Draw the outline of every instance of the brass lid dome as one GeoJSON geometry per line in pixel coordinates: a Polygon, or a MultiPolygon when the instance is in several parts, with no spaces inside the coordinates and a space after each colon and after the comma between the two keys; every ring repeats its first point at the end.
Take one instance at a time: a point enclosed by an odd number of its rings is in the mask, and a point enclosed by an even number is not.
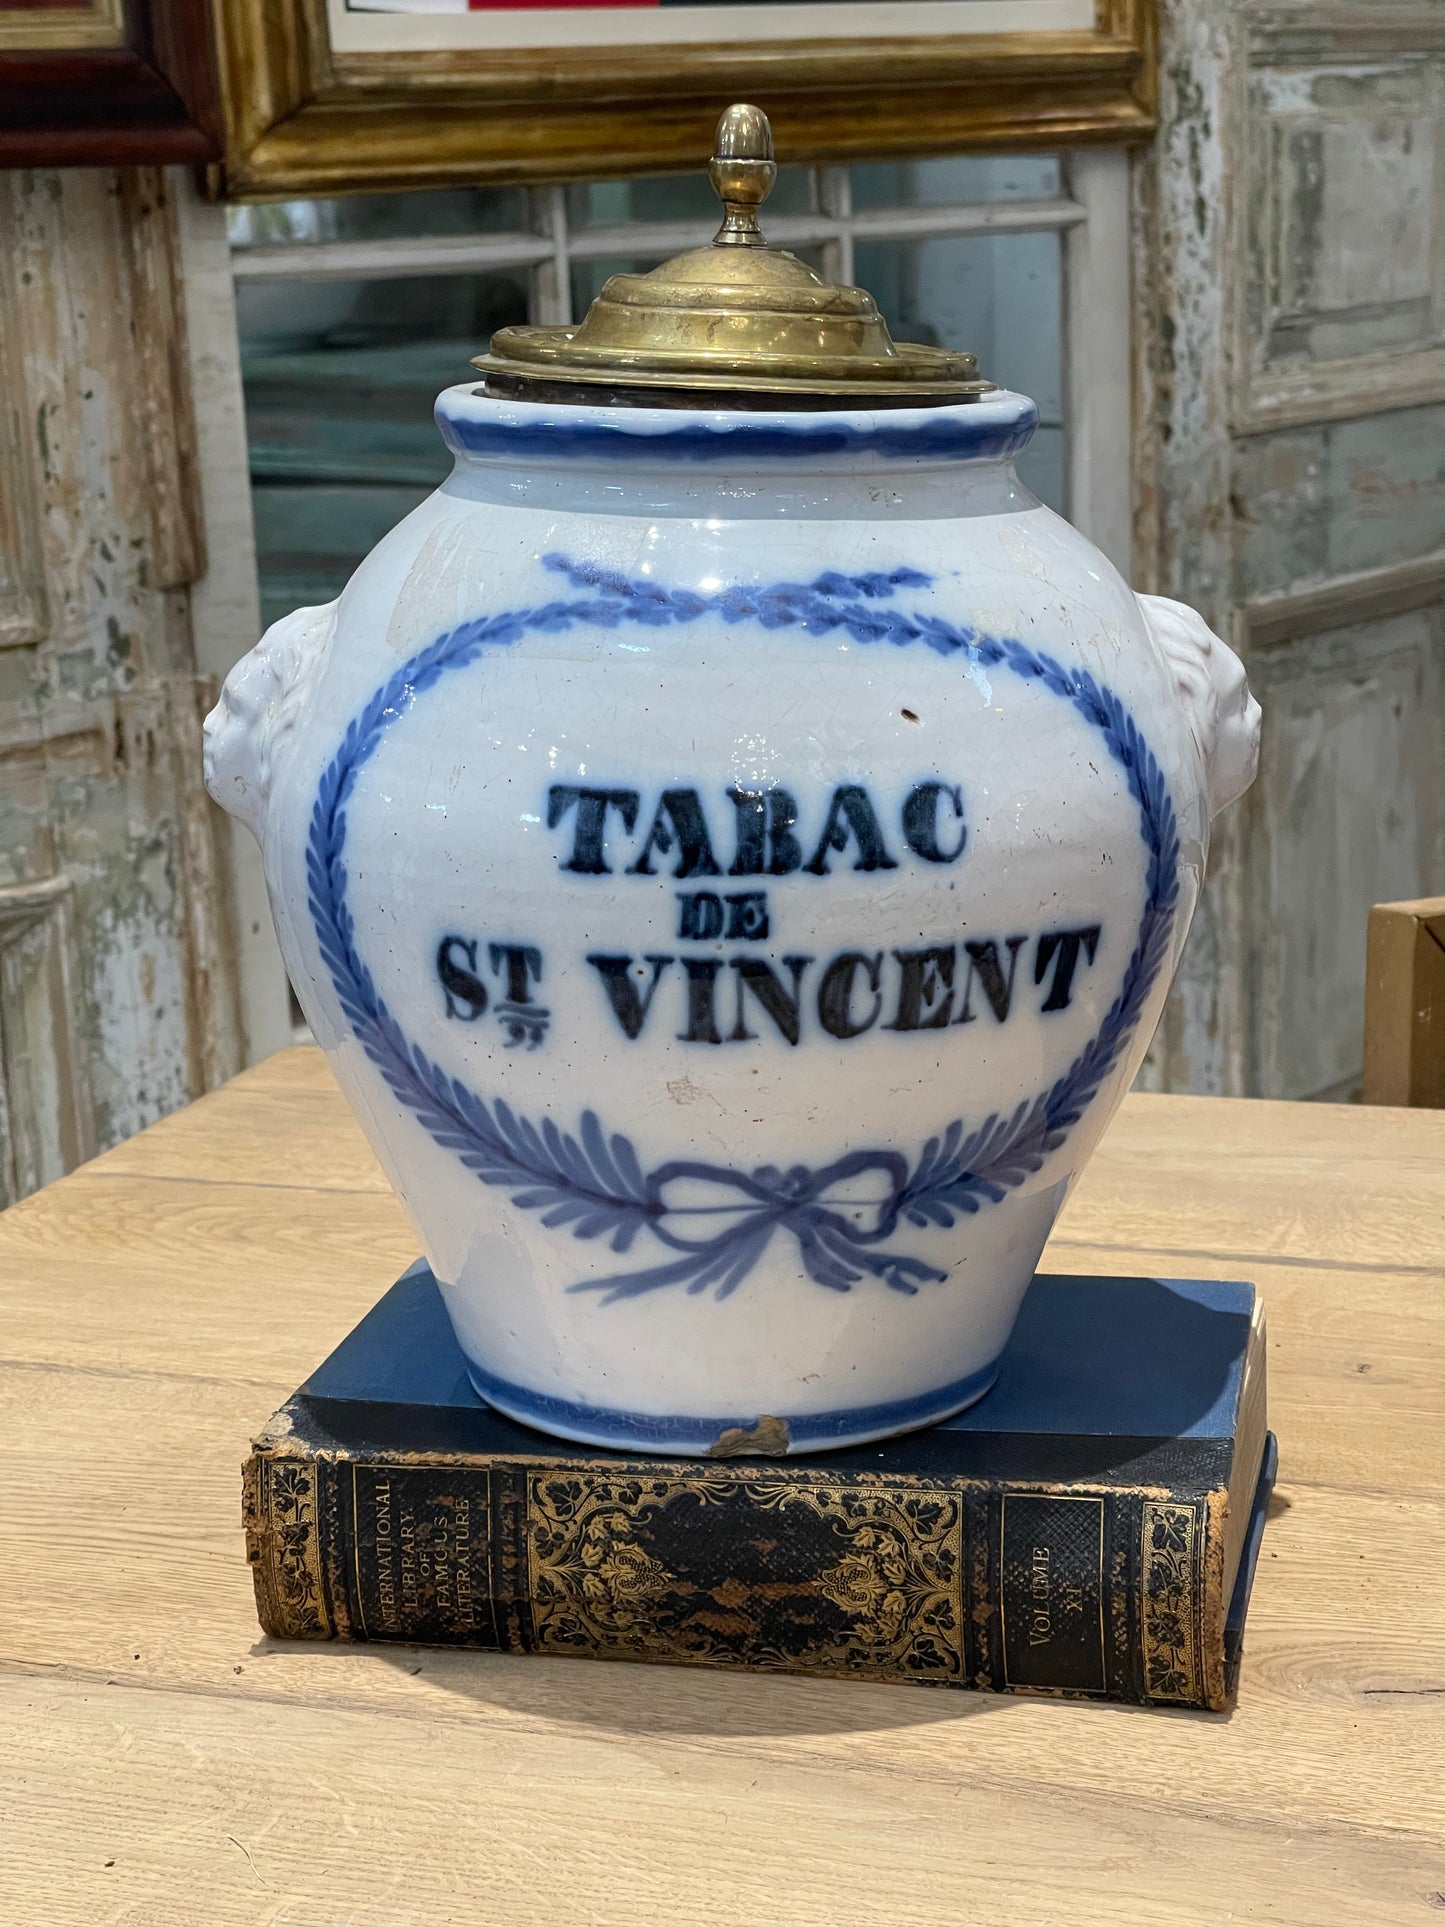
{"type": "Polygon", "coordinates": [[[709,176],[725,211],[712,245],[684,253],[646,274],[612,275],[578,326],[511,326],[495,333],[489,353],[474,360],[492,394],[523,399],[598,400],[666,405],[791,408],[917,406],[972,400],[993,386],[979,379],[975,355],[894,341],[871,296],[861,289],[830,284],[792,254],[766,246],[757,215],[776,178],[771,127],[760,108],[736,104],[721,116],[709,176]]]}

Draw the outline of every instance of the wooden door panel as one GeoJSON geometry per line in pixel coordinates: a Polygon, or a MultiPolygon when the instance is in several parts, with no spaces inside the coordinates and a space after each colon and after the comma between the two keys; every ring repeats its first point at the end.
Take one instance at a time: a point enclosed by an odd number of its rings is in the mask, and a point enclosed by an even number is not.
{"type": "Polygon", "coordinates": [[[1438,392],[1445,379],[1445,208],[1441,193],[1441,112],[1445,89],[1445,22],[1433,8],[1318,5],[1276,10],[1237,9],[1242,68],[1231,89],[1243,132],[1228,162],[1235,171],[1236,427],[1346,413],[1438,392]]]}
{"type": "Polygon", "coordinates": [[[1251,679],[1269,721],[1269,737],[1258,783],[1248,799],[1242,862],[1251,983],[1245,1075],[1252,1087],[1305,1097],[1349,1093],[1362,1059],[1366,929],[1370,909],[1377,901],[1419,896],[1433,870],[1441,816],[1441,622],[1436,610],[1419,611],[1329,630],[1254,653],[1251,679]]]}
{"type": "Polygon", "coordinates": [[[211,685],[196,675],[189,585],[205,564],[191,454],[194,442],[170,187],[157,170],[0,174],[0,865],[0,1200],[20,1195],[174,1108],[240,1065],[232,940],[215,855],[215,816],[200,784],[200,711],[211,685]]]}
{"type": "Polygon", "coordinates": [[[0,886],[0,1207],[61,1176],[96,1151],[92,1096],[79,1055],[81,1033],[74,993],[78,973],[73,890],[63,875],[40,883],[0,886]]]}
{"type": "Polygon", "coordinates": [[[1154,1083],[1275,1096],[1350,1095],[1360,1070],[1366,918],[1373,902],[1445,889],[1440,802],[1445,724],[1440,655],[1445,552],[1445,10],[1434,4],[1318,0],[1268,7],[1241,0],[1165,0],[1161,15],[1161,139],[1136,166],[1137,551],[1146,585],[1196,603],[1244,654],[1264,712],[1261,778],[1244,807],[1220,823],[1198,929],[1150,1066],[1154,1083]]]}
{"type": "Polygon", "coordinates": [[[1234,522],[1237,542],[1235,592],[1244,603],[1364,571],[1409,562],[1445,550],[1445,405],[1435,404],[1286,429],[1239,439],[1233,454],[1234,522]]]}

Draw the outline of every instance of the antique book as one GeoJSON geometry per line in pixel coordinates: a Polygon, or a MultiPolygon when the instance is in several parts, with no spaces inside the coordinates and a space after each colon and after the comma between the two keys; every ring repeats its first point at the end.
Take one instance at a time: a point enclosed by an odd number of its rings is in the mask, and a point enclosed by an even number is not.
{"type": "Polygon", "coordinates": [[[1244,1283],[1040,1275],[1032,1282],[994,1390],[949,1423],[866,1447],[792,1458],[656,1459],[573,1444],[530,1431],[487,1408],[472,1389],[432,1273],[414,1265],[265,1427],[244,1470],[244,1519],[261,1624],[276,1637],[456,1644],[505,1652],[643,1660],[1218,1708],[1229,1701],[1276,1450],[1266,1428],[1264,1322],[1254,1288],[1244,1283]]]}

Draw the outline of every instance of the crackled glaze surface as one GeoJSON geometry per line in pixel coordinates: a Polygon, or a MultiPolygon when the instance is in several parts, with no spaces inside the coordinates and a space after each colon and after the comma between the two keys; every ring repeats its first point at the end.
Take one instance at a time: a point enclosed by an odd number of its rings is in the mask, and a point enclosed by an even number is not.
{"type": "Polygon", "coordinates": [[[1198,891],[1210,815],[1251,780],[1258,718],[1233,655],[1187,609],[1135,598],[1095,549],[1019,487],[1009,461],[1034,422],[1022,397],[929,411],[795,417],[502,405],[459,388],[437,404],[455,475],[368,557],[335,607],[291,617],[235,672],[207,729],[210,785],[261,836],[282,943],[310,1022],[415,1219],[481,1393],[516,1416],[581,1439],[687,1452],[748,1443],[798,1450],[877,1436],[945,1415],[983,1393],[1061,1201],[1137,1067],[1158,1016],[1198,891]]]}

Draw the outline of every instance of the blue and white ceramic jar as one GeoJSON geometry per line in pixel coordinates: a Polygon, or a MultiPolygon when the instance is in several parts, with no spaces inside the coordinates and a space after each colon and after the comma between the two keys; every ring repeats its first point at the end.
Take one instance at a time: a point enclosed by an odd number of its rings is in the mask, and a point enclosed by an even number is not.
{"type": "Polygon", "coordinates": [[[986,1391],[1055,1215],[1141,1062],[1198,896],[1211,816],[1252,780],[1259,722],[1238,662],[1189,610],[1132,593],[1095,548],[1020,486],[1011,461],[1035,427],[1031,402],[998,390],[926,406],[849,405],[843,376],[829,407],[788,387],[699,396],[700,365],[686,398],[561,376],[539,401],[463,383],[436,404],[455,473],[368,556],[337,603],[281,621],[232,675],[207,731],[211,790],[260,837],[283,951],[310,1024],[415,1221],[481,1395],[515,1418],[579,1440],[668,1452],[811,1450],[875,1438],[950,1415],[986,1391]]]}

